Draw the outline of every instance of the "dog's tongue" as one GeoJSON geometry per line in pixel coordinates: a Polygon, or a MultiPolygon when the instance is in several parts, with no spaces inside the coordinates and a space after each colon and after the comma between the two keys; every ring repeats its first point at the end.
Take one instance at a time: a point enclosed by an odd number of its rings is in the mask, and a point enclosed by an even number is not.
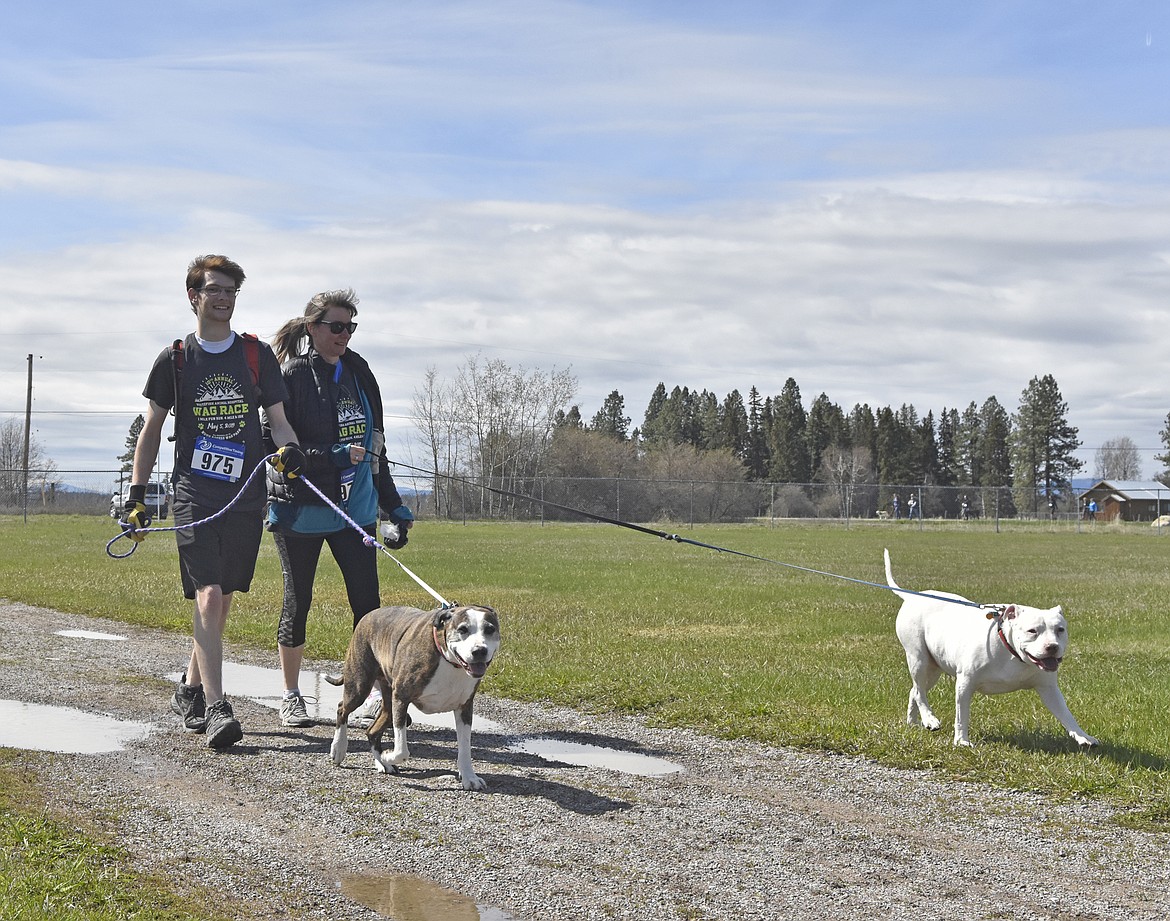
{"type": "Polygon", "coordinates": [[[1046,671],[1054,672],[1058,670],[1061,660],[1056,657],[1048,657],[1041,659],[1034,659],[1037,666],[1046,671]]]}
{"type": "Polygon", "coordinates": [[[487,668],[486,663],[475,662],[467,664],[467,670],[472,677],[477,678],[481,678],[486,674],[487,668]]]}

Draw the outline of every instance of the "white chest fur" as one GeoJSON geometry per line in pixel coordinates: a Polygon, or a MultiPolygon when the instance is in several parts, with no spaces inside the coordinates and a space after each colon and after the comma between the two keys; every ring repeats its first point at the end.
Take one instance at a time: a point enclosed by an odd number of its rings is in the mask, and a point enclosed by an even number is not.
{"type": "Polygon", "coordinates": [[[412,702],[421,711],[429,714],[454,710],[462,707],[475,691],[480,679],[471,678],[463,668],[451,665],[448,661],[440,661],[434,673],[421,692],[412,702]]]}

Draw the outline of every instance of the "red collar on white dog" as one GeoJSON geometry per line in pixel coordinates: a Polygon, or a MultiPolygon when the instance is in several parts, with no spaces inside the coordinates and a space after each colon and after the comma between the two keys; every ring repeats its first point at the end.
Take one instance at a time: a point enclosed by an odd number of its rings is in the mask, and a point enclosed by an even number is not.
{"type": "Polygon", "coordinates": [[[994,606],[988,612],[986,616],[988,620],[995,620],[998,637],[1004,646],[1014,658],[1022,662],[1026,661],[1020,654],[1010,643],[1005,634],[1003,627],[1003,618],[1006,610],[1001,606],[994,606]]]}

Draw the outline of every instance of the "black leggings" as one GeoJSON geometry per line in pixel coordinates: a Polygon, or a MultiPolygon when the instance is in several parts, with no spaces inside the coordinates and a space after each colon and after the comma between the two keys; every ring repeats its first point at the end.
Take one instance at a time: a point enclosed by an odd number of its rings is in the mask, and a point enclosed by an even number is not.
{"type": "Polygon", "coordinates": [[[376,548],[365,544],[357,532],[349,527],[328,534],[310,535],[278,530],[272,532],[283,570],[284,598],[277,634],[278,645],[293,648],[304,645],[306,638],[306,622],[312,599],[314,582],[322,545],[327,542],[343,576],[355,626],[364,615],[380,606],[376,548]]]}

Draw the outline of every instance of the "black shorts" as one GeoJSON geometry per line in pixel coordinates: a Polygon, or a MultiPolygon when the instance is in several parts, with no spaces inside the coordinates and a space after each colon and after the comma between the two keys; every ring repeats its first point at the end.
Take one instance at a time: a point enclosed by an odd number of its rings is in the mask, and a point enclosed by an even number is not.
{"type": "MultiPolygon", "coordinates": [[[[254,574],[263,528],[263,511],[232,511],[197,527],[177,531],[177,543],[183,591],[186,598],[194,599],[198,588],[217,584],[224,594],[248,591],[254,574]]],[[[177,505],[174,510],[175,525],[183,525],[209,517],[214,511],[190,505],[177,505]]]]}

